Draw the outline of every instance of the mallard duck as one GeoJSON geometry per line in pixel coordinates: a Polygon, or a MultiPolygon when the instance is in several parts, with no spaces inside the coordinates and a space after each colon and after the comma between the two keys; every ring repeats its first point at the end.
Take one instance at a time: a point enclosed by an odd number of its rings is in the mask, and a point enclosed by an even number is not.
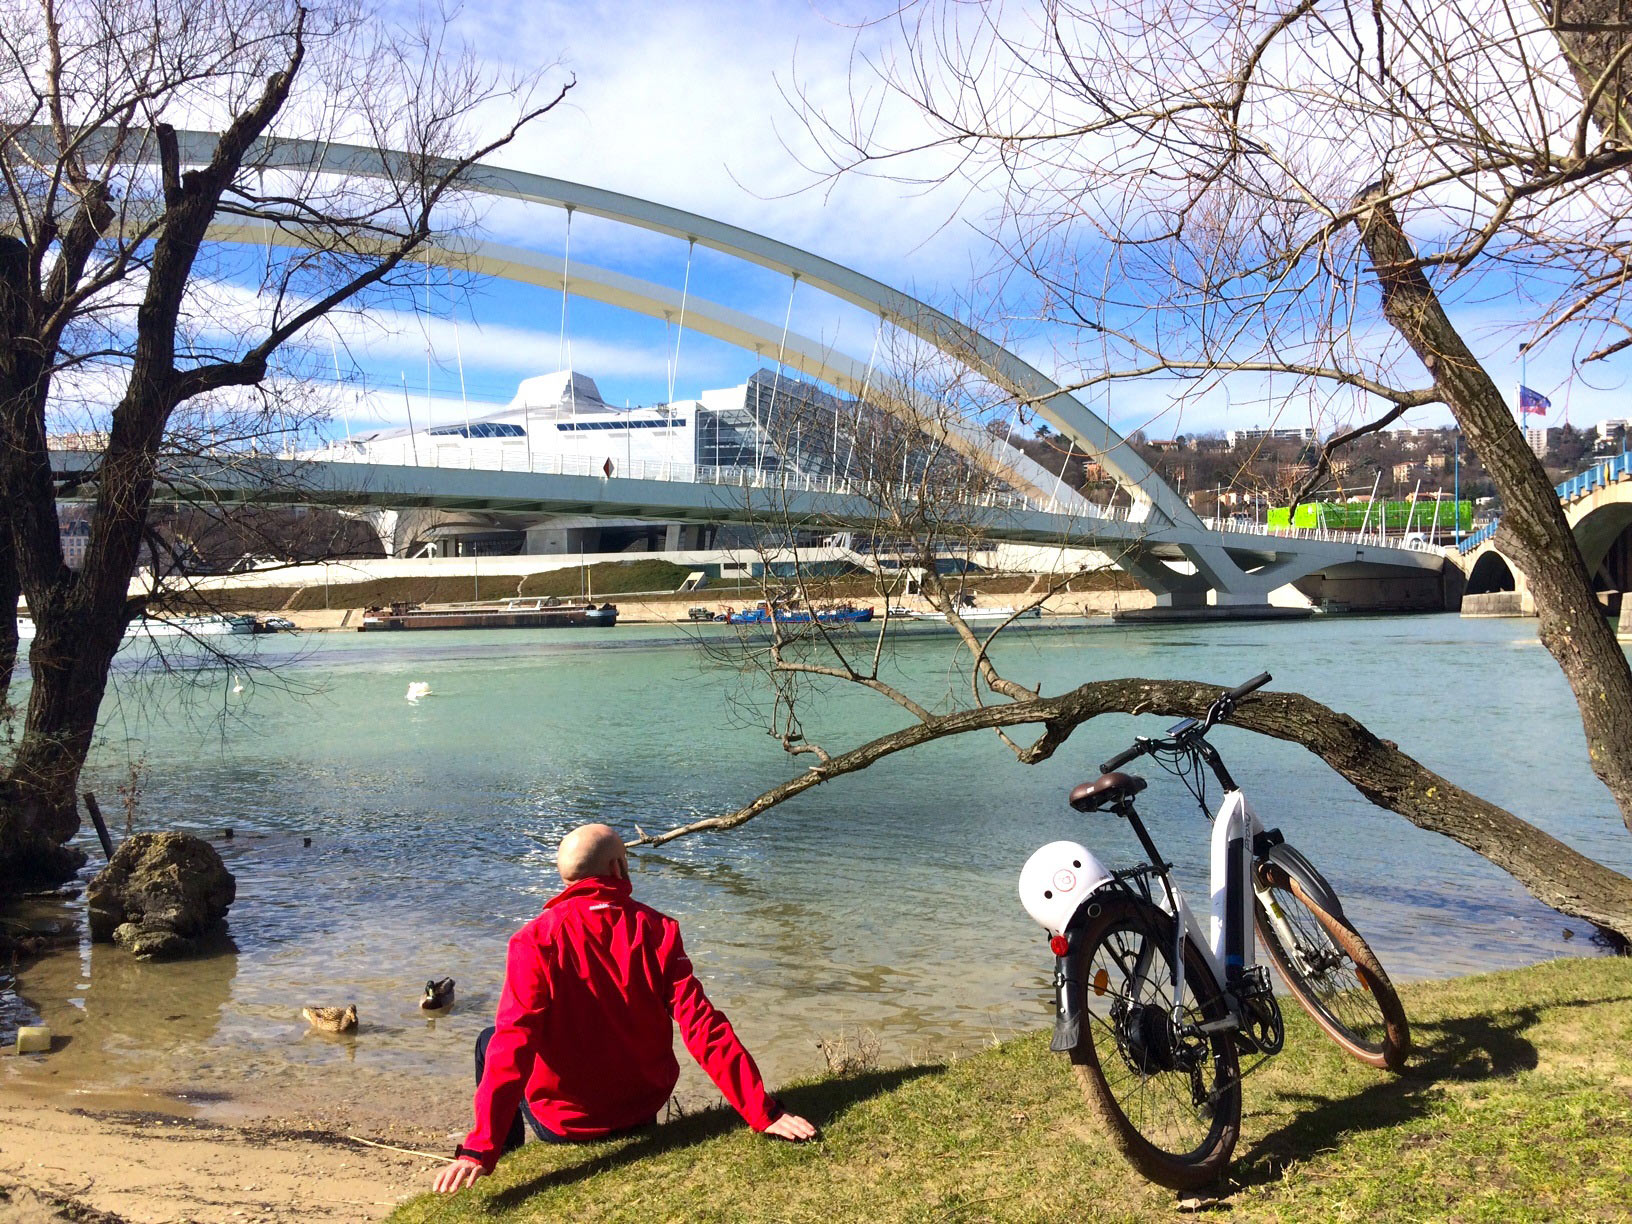
{"type": "Polygon", "coordinates": [[[302,1009],[301,1015],[313,1029],[326,1032],[345,1033],[356,1031],[358,1024],[356,1004],[351,1004],[344,1008],[307,1006],[302,1009]]]}
{"type": "Polygon", "coordinates": [[[424,994],[419,1004],[420,1008],[425,1011],[442,1011],[452,1007],[454,1000],[454,990],[455,982],[451,977],[439,980],[428,980],[425,985],[424,994]]]}

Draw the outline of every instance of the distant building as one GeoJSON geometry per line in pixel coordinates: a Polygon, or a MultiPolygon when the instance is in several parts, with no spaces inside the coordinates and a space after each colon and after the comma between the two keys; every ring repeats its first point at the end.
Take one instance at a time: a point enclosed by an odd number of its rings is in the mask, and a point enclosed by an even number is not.
{"type": "Polygon", "coordinates": [[[1626,419],[1605,419],[1598,422],[1595,429],[1597,438],[1601,441],[1607,441],[1613,438],[1618,434],[1625,434],[1632,431],[1629,427],[1632,423],[1626,419]]]}
{"type": "Polygon", "coordinates": [[[1529,427],[1524,430],[1525,440],[1537,456],[1544,456],[1548,453],[1550,446],[1550,431],[1544,427],[1529,427]]]}
{"type": "Polygon", "coordinates": [[[60,542],[65,564],[71,569],[82,569],[85,560],[90,532],[90,513],[88,507],[59,505],[57,509],[60,542]]]}
{"type": "Polygon", "coordinates": [[[80,451],[101,451],[106,448],[108,441],[108,434],[98,431],[79,431],[47,436],[47,445],[49,450],[80,451]]]}
{"type": "Polygon", "coordinates": [[[1443,471],[1446,467],[1448,462],[1448,458],[1442,451],[1429,454],[1426,458],[1426,463],[1428,468],[1432,471],[1443,471]]]}
{"type": "Polygon", "coordinates": [[[1261,440],[1283,440],[1303,442],[1316,440],[1316,431],[1312,428],[1261,428],[1257,429],[1228,430],[1226,435],[1227,444],[1233,449],[1243,444],[1261,440]]]}

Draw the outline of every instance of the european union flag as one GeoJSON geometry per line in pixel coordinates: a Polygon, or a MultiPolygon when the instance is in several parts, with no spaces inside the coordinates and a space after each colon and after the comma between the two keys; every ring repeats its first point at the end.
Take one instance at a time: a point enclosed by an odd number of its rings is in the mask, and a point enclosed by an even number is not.
{"type": "Polygon", "coordinates": [[[1521,415],[1532,413],[1538,413],[1543,414],[1551,408],[1551,402],[1547,397],[1521,384],[1519,388],[1519,408],[1521,415]]]}

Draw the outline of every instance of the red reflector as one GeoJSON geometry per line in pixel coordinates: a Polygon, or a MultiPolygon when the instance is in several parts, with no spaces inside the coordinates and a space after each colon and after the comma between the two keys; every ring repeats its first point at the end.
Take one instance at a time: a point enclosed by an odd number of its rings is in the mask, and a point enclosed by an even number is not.
{"type": "Polygon", "coordinates": [[[1050,948],[1054,955],[1061,957],[1065,956],[1069,948],[1069,944],[1067,938],[1062,935],[1055,935],[1050,938],[1049,943],[1050,948]]]}

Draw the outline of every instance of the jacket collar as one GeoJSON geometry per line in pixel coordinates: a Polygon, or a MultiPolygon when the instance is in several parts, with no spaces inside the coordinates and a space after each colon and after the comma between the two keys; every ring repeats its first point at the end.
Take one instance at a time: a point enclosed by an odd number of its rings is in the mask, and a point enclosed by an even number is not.
{"type": "Polygon", "coordinates": [[[610,902],[628,900],[632,894],[631,880],[609,876],[598,876],[583,879],[570,884],[546,904],[546,910],[569,900],[594,900],[610,902]]]}

